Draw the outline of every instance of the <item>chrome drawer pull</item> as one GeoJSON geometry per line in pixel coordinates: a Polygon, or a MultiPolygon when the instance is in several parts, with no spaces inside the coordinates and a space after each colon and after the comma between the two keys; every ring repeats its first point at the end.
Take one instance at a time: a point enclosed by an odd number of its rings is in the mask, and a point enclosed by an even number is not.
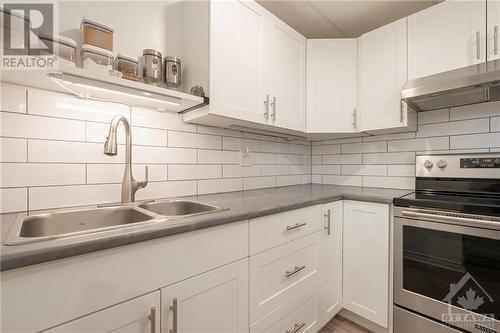
{"type": "Polygon", "coordinates": [[[286,277],[290,277],[295,274],[306,268],[306,266],[304,265],[300,266],[295,266],[293,270],[289,271],[286,271],[285,274],[286,277]]]}
{"type": "Polygon", "coordinates": [[[331,209],[328,209],[326,214],[323,216],[327,218],[327,226],[326,226],[323,228],[327,230],[327,235],[330,235],[331,233],[331,209]]]}
{"type": "Polygon", "coordinates": [[[306,324],[307,323],[303,322],[300,324],[295,324],[293,329],[289,330],[286,330],[286,333],[296,333],[303,328],[306,324]]]}
{"type": "Polygon", "coordinates": [[[178,317],[178,303],[177,298],[173,298],[173,304],[169,308],[173,313],[173,324],[172,329],[169,330],[170,333],[177,333],[178,331],[178,321],[177,323],[178,317]]]}
{"type": "Polygon", "coordinates": [[[148,315],[148,319],[150,320],[151,324],[151,333],[156,333],[156,311],[155,307],[152,307],[150,310],[150,315],[148,315]]]}
{"type": "Polygon", "coordinates": [[[286,228],[287,231],[302,227],[303,226],[307,225],[307,223],[295,223],[297,224],[290,226],[292,225],[288,225],[286,228]]]}

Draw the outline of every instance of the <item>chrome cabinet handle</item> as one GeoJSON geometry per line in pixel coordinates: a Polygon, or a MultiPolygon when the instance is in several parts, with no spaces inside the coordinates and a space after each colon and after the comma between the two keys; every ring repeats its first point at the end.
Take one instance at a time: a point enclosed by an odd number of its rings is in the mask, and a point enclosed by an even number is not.
{"type": "Polygon", "coordinates": [[[494,55],[498,55],[498,25],[495,25],[494,28],[494,55]]]}
{"type": "Polygon", "coordinates": [[[273,97],[273,101],[271,103],[271,107],[272,105],[273,112],[271,116],[272,120],[275,121],[276,119],[276,97],[273,97]]]}
{"type": "Polygon", "coordinates": [[[151,328],[150,332],[152,333],[156,333],[156,311],[155,307],[153,307],[150,309],[150,313],[148,316],[149,321],[150,319],[151,324],[151,328]]]}
{"type": "Polygon", "coordinates": [[[302,227],[303,226],[307,225],[307,223],[297,223],[294,225],[287,225],[286,229],[287,231],[302,227]]]}
{"type": "Polygon", "coordinates": [[[477,31],[476,34],[476,59],[480,60],[479,59],[481,58],[480,53],[480,31],[477,31]]]}
{"type": "Polygon", "coordinates": [[[331,231],[331,209],[328,209],[326,214],[323,216],[327,218],[327,225],[328,226],[324,227],[327,231],[327,235],[330,235],[331,231]]]}
{"type": "Polygon", "coordinates": [[[306,324],[307,323],[303,322],[299,324],[296,323],[294,326],[294,328],[290,330],[286,330],[286,333],[296,333],[303,328],[306,324]]]}
{"type": "Polygon", "coordinates": [[[289,271],[286,271],[285,273],[285,277],[290,277],[297,273],[306,268],[306,266],[304,265],[300,266],[295,266],[293,270],[289,271]]]}
{"type": "Polygon", "coordinates": [[[356,125],[357,118],[356,115],[356,108],[354,108],[353,113],[353,121],[352,125],[355,130],[356,128],[357,123],[356,125]]]}
{"type": "Polygon", "coordinates": [[[265,107],[265,111],[264,116],[265,114],[265,119],[268,120],[269,118],[269,93],[268,95],[267,93],[266,98],[264,102],[265,107]]]}
{"type": "Polygon", "coordinates": [[[170,333],[177,333],[178,331],[178,303],[177,298],[173,298],[173,304],[169,308],[173,313],[173,324],[172,329],[169,330],[170,333]]]}

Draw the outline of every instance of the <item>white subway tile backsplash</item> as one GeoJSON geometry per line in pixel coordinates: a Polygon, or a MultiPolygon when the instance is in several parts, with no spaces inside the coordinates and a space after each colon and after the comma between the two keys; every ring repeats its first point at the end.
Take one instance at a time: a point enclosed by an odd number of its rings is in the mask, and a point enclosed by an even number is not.
{"type": "Polygon", "coordinates": [[[288,166],[289,165],[286,164],[282,165],[262,165],[261,168],[261,175],[264,176],[274,176],[279,175],[288,174],[288,166]]]}
{"type": "Polygon", "coordinates": [[[500,147],[500,132],[495,132],[493,133],[475,134],[458,136],[454,136],[450,137],[450,149],[456,149],[483,148],[500,147]]]}
{"type": "MultiPolygon", "coordinates": [[[[230,178],[226,179],[220,179],[198,180],[198,194],[200,195],[204,194],[226,192],[237,191],[241,191],[243,188],[243,180],[240,178],[230,178]]],[[[249,179],[248,177],[244,179],[249,179]]]]}
{"type": "Polygon", "coordinates": [[[85,165],[81,164],[46,164],[24,163],[2,163],[0,166],[0,181],[1,187],[15,187],[38,186],[64,185],[81,184],[85,184],[85,165]]]}
{"type": "Polygon", "coordinates": [[[350,138],[338,139],[328,140],[322,141],[322,144],[325,145],[335,145],[347,143],[359,143],[363,141],[363,138],[361,137],[356,137],[354,138],[350,138]]]}
{"type": "Polygon", "coordinates": [[[5,138],[0,138],[0,162],[27,162],[27,139],[5,138]]]}
{"type": "Polygon", "coordinates": [[[389,140],[402,139],[415,138],[415,132],[407,132],[405,133],[392,134],[382,135],[376,135],[363,137],[363,142],[385,141],[389,140]]]}
{"type": "MultiPolygon", "coordinates": [[[[323,155],[322,163],[325,164],[362,164],[362,154],[346,154],[342,155],[323,155]]],[[[313,164],[315,164],[314,162],[313,160],[313,164]]]]}
{"type": "Polygon", "coordinates": [[[423,112],[419,112],[417,116],[418,116],[418,123],[419,125],[424,124],[430,124],[435,123],[448,122],[450,119],[450,113],[449,109],[442,109],[440,110],[431,111],[423,112]]]}
{"type": "Polygon", "coordinates": [[[20,86],[1,84],[0,89],[1,92],[0,97],[0,111],[14,112],[19,113],[26,113],[26,89],[20,86]]]}
{"type": "Polygon", "coordinates": [[[221,137],[217,136],[185,132],[169,131],[168,134],[168,145],[171,147],[193,148],[216,149],[222,149],[221,137]]]}
{"type": "Polygon", "coordinates": [[[290,175],[286,176],[276,176],[276,186],[286,186],[297,185],[301,184],[301,179],[300,175],[290,175]]]}
{"type": "Polygon", "coordinates": [[[418,127],[417,137],[430,137],[461,134],[478,133],[489,132],[489,118],[482,118],[480,119],[475,119],[469,120],[440,123],[421,125],[418,127]]]}
{"type": "Polygon", "coordinates": [[[261,166],[259,165],[254,165],[246,167],[241,166],[237,165],[223,165],[223,178],[242,177],[253,177],[260,176],[261,166]]]}
{"type": "MultiPolygon", "coordinates": [[[[256,140],[244,139],[229,137],[223,137],[222,140],[222,145],[224,150],[233,150],[237,151],[241,150],[244,151],[248,148],[251,152],[259,152],[260,150],[261,145],[261,141],[256,140]]],[[[263,144],[265,144],[264,141],[263,144]]]]}
{"type": "MultiPolygon", "coordinates": [[[[288,174],[291,175],[298,175],[311,174],[311,165],[288,165],[288,174]]],[[[264,166],[265,165],[261,166],[264,167],[264,166]]]]}
{"type": "Polygon", "coordinates": [[[406,152],[402,153],[385,153],[367,154],[363,154],[363,163],[366,164],[415,164],[415,152],[406,152]]]}
{"type": "MultiPolygon", "coordinates": [[[[319,155],[312,155],[311,158],[311,163],[314,164],[322,164],[323,162],[322,163],[323,159],[323,156],[319,155]]],[[[340,155],[328,155],[331,156],[342,156],[340,155]]]]}
{"type": "Polygon", "coordinates": [[[335,144],[337,145],[329,145],[313,146],[312,149],[312,154],[315,155],[334,154],[339,154],[341,151],[341,145],[339,144],[335,144]]]}
{"type": "MultiPolygon", "coordinates": [[[[167,131],[165,130],[154,129],[139,127],[132,127],[131,129],[133,145],[163,146],[167,146],[167,131]]],[[[109,133],[109,124],[93,122],[86,122],[86,142],[95,142],[104,143],[109,133]]],[[[126,139],[124,126],[118,126],[117,141],[120,144],[125,144],[126,139]]]]}
{"type": "Polygon", "coordinates": [[[0,131],[0,135],[6,137],[30,138],[39,139],[69,140],[76,141],[85,141],[85,123],[81,121],[44,117],[21,114],[16,113],[0,112],[0,120],[1,126],[0,131]]]}
{"type": "Polygon", "coordinates": [[[450,120],[460,120],[469,119],[480,118],[498,115],[500,116],[500,102],[489,102],[491,103],[486,103],[471,105],[460,107],[452,108],[450,111],[450,120]]]}
{"type": "Polygon", "coordinates": [[[313,163],[312,168],[312,174],[321,174],[340,175],[341,173],[341,166],[339,165],[314,165],[313,163]]]}
{"type": "Polygon", "coordinates": [[[416,165],[388,165],[388,176],[393,176],[410,177],[414,177],[416,173],[415,166],[416,165]]]}
{"type": "MultiPolygon", "coordinates": [[[[87,164],[87,184],[112,183],[122,183],[125,166],[124,164],[87,164]]],[[[167,181],[167,165],[148,165],[148,175],[149,181],[167,181]]],[[[134,164],[132,167],[132,171],[133,175],[136,180],[143,180],[145,177],[145,165],[134,164]]]]}
{"type": "Polygon", "coordinates": [[[311,177],[311,183],[314,184],[322,184],[322,177],[324,176],[320,175],[314,175],[314,173],[311,177]]]}
{"type": "Polygon", "coordinates": [[[387,143],[386,141],[383,141],[379,142],[356,143],[346,144],[342,144],[342,145],[341,149],[343,154],[350,153],[361,153],[382,152],[386,152],[387,150],[387,143]]]}
{"type": "Polygon", "coordinates": [[[240,164],[240,153],[236,151],[227,151],[205,150],[198,150],[198,163],[201,164],[240,164]]]}
{"type": "Polygon", "coordinates": [[[342,174],[345,175],[353,175],[374,176],[383,176],[387,175],[387,166],[385,165],[342,165],[342,174]]]}
{"type": "Polygon", "coordinates": [[[272,177],[267,176],[269,177],[256,177],[244,178],[243,181],[243,189],[246,190],[250,190],[262,188],[266,188],[278,186],[276,184],[276,177],[272,176],[272,177]]]}
{"type": "Polygon", "coordinates": [[[306,154],[310,155],[312,150],[310,145],[302,145],[290,144],[289,147],[289,153],[292,154],[306,154]]]}
{"type": "Polygon", "coordinates": [[[500,131],[500,117],[492,117],[490,120],[490,128],[491,132],[493,132],[500,131]]]}
{"type": "Polygon", "coordinates": [[[196,195],[197,191],[197,182],[193,180],[188,181],[179,181],[157,182],[153,182],[149,183],[147,187],[141,190],[136,193],[136,200],[143,200],[163,198],[167,198],[181,196],[185,196],[196,195]]]}
{"type": "Polygon", "coordinates": [[[124,163],[124,146],[118,145],[118,154],[115,156],[108,156],[103,153],[103,144],[97,143],[74,142],[64,141],[32,140],[28,140],[28,162],[33,163],[40,163],[44,162],[51,163],[124,163]]]}
{"type": "Polygon", "coordinates": [[[272,153],[267,153],[251,152],[250,154],[250,158],[253,164],[275,164],[276,162],[276,154],[272,153]]]}
{"type": "Polygon", "coordinates": [[[7,213],[28,211],[28,204],[27,200],[28,196],[28,188],[6,188],[4,189],[0,189],[0,214],[7,213]]]}
{"type": "Polygon", "coordinates": [[[122,115],[130,119],[130,108],[124,105],[115,103],[96,102],[91,100],[75,98],[71,95],[35,89],[30,89],[28,95],[28,114],[79,120],[83,120],[110,123],[115,115],[122,115]]]}
{"type": "Polygon", "coordinates": [[[391,152],[405,151],[430,150],[440,150],[449,149],[449,137],[442,137],[424,138],[419,139],[397,140],[388,142],[388,151],[391,152]]]}
{"type": "Polygon", "coordinates": [[[350,176],[330,175],[323,175],[322,178],[322,184],[338,185],[349,186],[362,186],[362,176],[350,176]]]}
{"type": "Polygon", "coordinates": [[[301,155],[283,154],[279,154],[277,155],[276,156],[276,163],[279,164],[305,164],[306,162],[306,155],[301,155]]]}
{"type": "Polygon", "coordinates": [[[203,134],[219,135],[220,136],[233,137],[240,138],[242,137],[242,133],[238,131],[222,128],[212,127],[208,126],[198,125],[198,133],[203,134]]]}
{"type": "Polygon", "coordinates": [[[222,178],[222,165],[168,165],[168,180],[182,180],[203,179],[222,178]]]}
{"type": "Polygon", "coordinates": [[[261,144],[261,150],[262,152],[281,153],[288,153],[289,151],[289,146],[287,143],[273,142],[266,142],[265,144],[261,144]]]}
{"type": "Polygon", "coordinates": [[[368,187],[390,188],[399,189],[406,189],[410,190],[415,188],[415,179],[412,177],[373,177],[363,176],[363,186],[368,187]]]}
{"type": "Polygon", "coordinates": [[[133,161],[136,163],[146,164],[150,163],[169,164],[192,164],[196,163],[196,151],[197,150],[193,149],[162,147],[140,146],[134,146],[132,150],[133,161]]]}

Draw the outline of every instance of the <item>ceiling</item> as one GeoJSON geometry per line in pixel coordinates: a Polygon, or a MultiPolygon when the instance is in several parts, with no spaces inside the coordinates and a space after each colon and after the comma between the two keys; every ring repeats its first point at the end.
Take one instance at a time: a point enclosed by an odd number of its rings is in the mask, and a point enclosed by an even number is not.
{"type": "Polygon", "coordinates": [[[257,2],[303,35],[307,38],[340,38],[357,37],[362,34],[433,5],[440,1],[434,0],[387,0],[383,1],[357,0],[350,1],[346,0],[341,1],[333,0],[257,0],[257,2]]]}

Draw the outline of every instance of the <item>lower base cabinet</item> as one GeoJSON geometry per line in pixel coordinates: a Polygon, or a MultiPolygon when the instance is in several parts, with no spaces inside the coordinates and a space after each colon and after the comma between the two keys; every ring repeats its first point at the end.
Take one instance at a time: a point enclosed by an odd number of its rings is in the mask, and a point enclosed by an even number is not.
{"type": "Polygon", "coordinates": [[[261,320],[250,327],[250,333],[274,333],[278,332],[287,333],[316,333],[321,327],[321,312],[320,308],[321,300],[321,282],[317,283],[303,291],[286,303],[279,307],[261,320]]]}
{"type": "Polygon", "coordinates": [[[389,233],[389,205],[354,201],[344,201],[343,266],[343,302],[345,308],[383,327],[388,328],[389,298],[389,244],[390,240],[389,233]]]}
{"type": "Polygon", "coordinates": [[[152,333],[160,331],[160,292],[156,291],[113,306],[86,316],[58,326],[43,332],[47,333],[106,333],[110,332],[117,333],[152,333]]]}
{"type": "Polygon", "coordinates": [[[162,319],[162,333],[227,333],[248,332],[248,260],[244,259],[239,261],[191,278],[161,289],[162,319]]]}

